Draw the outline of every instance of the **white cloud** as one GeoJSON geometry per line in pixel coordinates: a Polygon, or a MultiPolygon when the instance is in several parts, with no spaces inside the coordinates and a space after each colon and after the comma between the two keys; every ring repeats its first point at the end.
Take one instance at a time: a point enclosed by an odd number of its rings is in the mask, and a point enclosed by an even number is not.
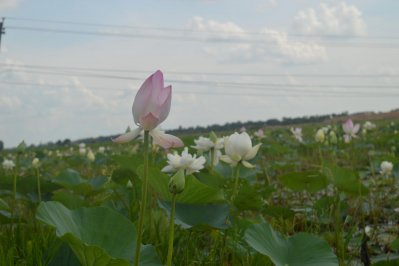
{"type": "Polygon", "coordinates": [[[264,33],[268,41],[275,45],[270,52],[274,52],[275,54],[295,63],[305,63],[323,61],[327,59],[327,54],[325,48],[313,41],[294,41],[290,40],[286,33],[279,31],[271,29],[265,29],[261,32],[264,33]]]}
{"type": "Polygon", "coordinates": [[[8,9],[14,8],[18,6],[21,1],[19,0],[0,0],[0,10],[2,11],[8,9]]]}
{"type": "Polygon", "coordinates": [[[324,47],[313,41],[294,41],[289,38],[285,32],[267,28],[253,34],[232,22],[219,22],[212,20],[207,20],[201,17],[194,17],[188,24],[188,28],[196,32],[203,31],[202,37],[208,41],[218,41],[222,40],[228,43],[221,46],[204,47],[203,49],[206,53],[215,57],[224,62],[254,62],[265,61],[272,57],[281,63],[307,63],[324,61],[328,58],[324,47]],[[214,32],[220,32],[215,36],[214,32]]]}
{"type": "Polygon", "coordinates": [[[294,18],[293,23],[293,28],[300,33],[309,34],[326,34],[349,35],[359,36],[367,34],[367,29],[366,24],[363,19],[361,11],[355,6],[342,2],[335,5],[330,5],[323,3],[317,8],[308,8],[299,12],[294,18]]]}
{"type": "Polygon", "coordinates": [[[187,29],[195,31],[195,34],[198,34],[198,32],[202,32],[204,34],[201,36],[205,36],[209,39],[213,40],[228,39],[233,37],[243,39],[248,38],[245,30],[232,22],[220,22],[212,20],[207,20],[199,16],[195,16],[190,20],[186,26],[187,29]]]}

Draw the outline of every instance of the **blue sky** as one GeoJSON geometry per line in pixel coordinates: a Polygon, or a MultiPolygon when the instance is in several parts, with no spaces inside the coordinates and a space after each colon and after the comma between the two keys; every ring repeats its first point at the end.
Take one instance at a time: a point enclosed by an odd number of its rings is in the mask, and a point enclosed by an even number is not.
{"type": "Polygon", "coordinates": [[[235,1],[210,0],[106,1],[2,0],[0,4],[0,15],[5,17],[6,34],[2,38],[2,49],[0,60],[0,137],[8,148],[14,146],[22,140],[33,144],[67,138],[71,139],[121,133],[128,125],[133,126],[133,119],[130,111],[135,93],[145,78],[158,68],[164,72],[166,82],[174,87],[171,113],[163,125],[163,129],[219,123],[330,113],[334,112],[387,111],[398,107],[399,59],[398,39],[380,39],[375,37],[397,37],[399,1],[389,0],[327,1],[303,0],[284,1],[280,0],[235,1]],[[25,18],[60,21],[134,26],[142,29],[48,23],[22,20],[25,18]],[[51,29],[58,31],[90,31],[101,35],[73,34],[20,30],[27,27],[51,29]],[[75,68],[95,68],[101,70],[78,72],[75,68]],[[147,28],[169,28],[175,31],[155,31],[147,28]],[[100,36],[105,33],[130,36],[100,36]]]}

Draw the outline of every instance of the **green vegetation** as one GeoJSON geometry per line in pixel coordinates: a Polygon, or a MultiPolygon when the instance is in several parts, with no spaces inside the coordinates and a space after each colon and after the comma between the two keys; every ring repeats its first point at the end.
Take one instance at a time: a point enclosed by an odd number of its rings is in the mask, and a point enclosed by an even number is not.
{"type": "MultiPolygon", "coordinates": [[[[256,168],[247,168],[240,164],[234,168],[221,161],[215,167],[208,162],[203,170],[186,175],[183,192],[177,194],[174,215],[173,265],[299,265],[303,266],[330,265],[399,265],[399,120],[378,120],[375,128],[360,133],[348,143],[344,143],[341,123],[331,124],[322,142],[315,142],[315,133],[323,125],[309,124],[302,127],[303,143],[294,138],[289,128],[265,128],[265,138],[253,137],[252,144],[262,143],[260,150],[250,162],[256,168]],[[393,170],[386,172],[380,168],[383,161],[392,162],[393,170]],[[338,137],[337,142],[331,138],[330,131],[334,131],[338,137]]],[[[0,170],[0,265],[133,265],[142,193],[141,188],[144,166],[142,142],[138,140],[128,144],[118,145],[110,141],[87,145],[82,153],[77,145],[69,142],[43,147],[27,147],[23,143],[15,149],[0,151],[0,161],[4,165],[0,170]],[[94,158],[86,155],[89,149],[95,154],[94,158]]],[[[169,186],[170,175],[160,171],[167,164],[166,153],[158,147],[151,145],[149,157],[147,208],[143,221],[143,230],[140,265],[165,265],[168,251],[169,219],[173,204],[169,186]]],[[[197,135],[184,134],[183,141],[187,147],[192,146],[197,135]]],[[[197,151],[190,149],[191,155],[197,151]]]]}

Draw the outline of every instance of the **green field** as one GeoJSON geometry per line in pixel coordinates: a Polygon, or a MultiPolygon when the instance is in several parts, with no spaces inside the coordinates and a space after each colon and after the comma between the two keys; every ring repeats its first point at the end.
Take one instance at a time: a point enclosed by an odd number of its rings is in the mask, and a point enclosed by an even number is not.
{"type": "MultiPolygon", "coordinates": [[[[344,143],[341,123],[331,124],[322,142],[316,142],[315,137],[317,130],[327,125],[310,124],[302,126],[303,142],[296,140],[288,127],[264,128],[265,136],[261,139],[252,135],[257,129],[247,129],[247,133],[252,136],[252,145],[262,144],[255,157],[247,161],[255,168],[246,168],[241,161],[234,167],[221,161],[213,167],[209,151],[202,154],[207,160],[204,169],[186,176],[183,193],[177,194],[174,222],[173,265],[314,265],[399,265],[399,119],[373,121],[377,128],[359,132],[349,143],[344,143]],[[380,166],[384,160],[394,164],[391,172],[383,172],[380,166]],[[332,139],[332,130],[338,139],[332,139]]],[[[11,169],[0,168],[0,265],[132,265],[134,259],[144,166],[142,141],[136,140],[127,144],[117,144],[110,141],[106,143],[85,145],[85,152],[79,152],[79,142],[68,146],[31,148],[21,145],[15,149],[0,152],[0,162],[10,160],[16,165],[11,169]],[[31,165],[34,158],[39,158],[38,166],[31,165]],[[90,158],[89,149],[95,157],[90,158]]],[[[169,236],[169,218],[173,204],[168,184],[172,175],[161,171],[167,164],[167,152],[151,144],[149,155],[149,190],[145,212],[140,265],[164,265],[167,257],[169,236]]],[[[192,147],[196,136],[180,136],[191,154],[199,153],[192,147]]],[[[234,132],[216,132],[218,138],[228,136],[234,132]]],[[[365,121],[353,121],[362,125],[365,121]]],[[[209,137],[210,132],[201,136],[209,137]]]]}

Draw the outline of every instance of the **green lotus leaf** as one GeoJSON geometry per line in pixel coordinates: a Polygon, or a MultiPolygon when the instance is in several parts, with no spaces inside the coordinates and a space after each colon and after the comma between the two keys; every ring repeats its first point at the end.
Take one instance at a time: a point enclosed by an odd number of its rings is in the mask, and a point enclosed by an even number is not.
{"type": "Polygon", "coordinates": [[[244,237],[247,243],[254,249],[260,253],[269,257],[276,266],[321,266],[337,266],[339,261],[326,241],[312,235],[305,233],[299,233],[287,238],[283,237],[279,232],[273,230],[271,226],[265,222],[251,225],[246,231],[244,237]]]}

